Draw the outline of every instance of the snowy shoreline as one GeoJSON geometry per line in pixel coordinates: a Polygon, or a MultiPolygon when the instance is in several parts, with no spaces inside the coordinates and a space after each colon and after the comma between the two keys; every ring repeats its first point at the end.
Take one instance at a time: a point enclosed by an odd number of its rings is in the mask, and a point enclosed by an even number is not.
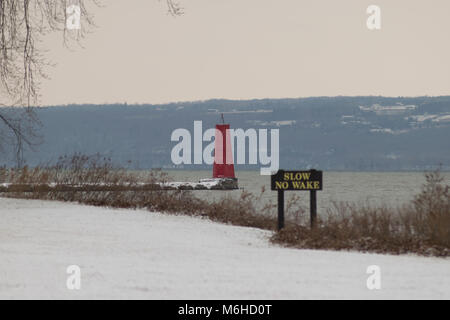
{"type": "Polygon", "coordinates": [[[411,255],[401,256],[282,248],[269,243],[271,232],[257,229],[232,226],[212,222],[206,219],[149,212],[144,210],[113,209],[59,202],[0,198],[0,299],[34,298],[45,299],[272,299],[450,299],[450,259],[422,257],[411,255]],[[78,265],[81,269],[81,290],[69,290],[66,286],[67,276],[66,270],[69,265],[78,265]],[[365,284],[369,275],[366,271],[369,265],[379,265],[381,272],[381,290],[369,290],[365,284]]]}
{"type": "Polygon", "coordinates": [[[56,190],[73,191],[85,191],[85,188],[95,188],[99,191],[105,191],[121,189],[128,190],[136,189],[145,190],[153,190],[157,189],[170,190],[234,190],[238,189],[238,180],[235,178],[208,178],[206,179],[202,179],[196,182],[171,182],[173,181],[163,182],[146,183],[142,182],[118,184],[114,183],[85,183],[81,184],[47,183],[41,183],[33,184],[27,183],[23,184],[11,183],[0,183],[0,192],[14,192],[18,190],[22,191],[33,192],[36,190],[43,190],[47,192],[56,190]],[[105,190],[98,190],[103,188],[105,190]]]}

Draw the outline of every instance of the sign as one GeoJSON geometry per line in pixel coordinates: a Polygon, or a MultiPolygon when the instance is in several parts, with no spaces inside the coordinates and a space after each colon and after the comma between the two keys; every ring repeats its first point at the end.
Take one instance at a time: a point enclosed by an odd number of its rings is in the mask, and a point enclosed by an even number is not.
{"type": "Polygon", "coordinates": [[[322,171],[313,170],[305,171],[289,171],[279,170],[277,173],[271,176],[271,190],[299,191],[322,190],[322,171]]]}
{"type": "Polygon", "coordinates": [[[278,230],[284,229],[284,191],[310,191],[310,215],[311,227],[312,229],[315,225],[317,214],[317,202],[316,191],[322,190],[322,171],[312,169],[308,171],[294,171],[280,170],[275,174],[271,176],[271,190],[278,191],[278,230]]]}

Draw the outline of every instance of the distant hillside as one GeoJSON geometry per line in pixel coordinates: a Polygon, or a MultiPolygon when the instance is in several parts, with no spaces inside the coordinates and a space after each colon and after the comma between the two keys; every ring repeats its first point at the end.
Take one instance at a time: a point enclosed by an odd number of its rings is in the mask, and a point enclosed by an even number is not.
{"type": "MultiPolygon", "coordinates": [[[[224,113],[225,119],[234,128],[280,128],[280,156],[281,168],[303,168],[314,167],[326,170],[424,170],[442,164],[445,169],[450,169],[450,96],[440,97],[395,98],[375,97],[325,97],[290,99],[274,99],[239,101],[221,100],[154,105],[73,105],[40,108],[37,113],[43,125],[42,132],[44,143],[38,147],[37,152],[25,151],[27,164],[34,165],[56,160],[59,155],[81,152],[86,154],[99,153],[112,158],[114,162],[134,168],[171,167],[170,152],[175,143],[170,141],[172,130],[179,128],[193,129],[193,120],[202,120],[204,130],[220,122],[220,113],[224,113]]],[[[1,160],[3,164],[13,165],[11,152],[4,150],[1,160]]],[[[193,170],[203,166],[191,166],[193,170]]]]}

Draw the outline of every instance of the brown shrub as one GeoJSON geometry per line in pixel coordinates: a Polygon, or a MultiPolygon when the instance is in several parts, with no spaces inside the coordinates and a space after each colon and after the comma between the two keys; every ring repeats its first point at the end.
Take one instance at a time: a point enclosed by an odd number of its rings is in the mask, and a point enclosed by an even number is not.
{"type": "MultiPolygon", "coordinates": [[[[443,185],[439,171],[425,174],[426,180],[421,191],[411,203],[395,209],[383,206],[357,205],[346,203],[333,203],[324,217],[319,217],[314,229],[309,229],[309,218],[300,204],[298,196],[294,195],[287,199],[285,211],[287,219],[285,228],[273,234],[272,241],[286,246],[315,249],[352,250],[392,254],[413,253],[437,256],[450,256],[450,195],[449,186],[443,185]]],[[[259,197],[244,191],[238,199],[227,196],[213,202],[197,199],[191,191],[175,190],[126,191],[38,192],[19,192],[6,194],[11,197],[71,201],[75,201],[91,205],[124,208],[146,208],[153,211],[206,217],[214,221],[241,226],[272,230],[276,229],[276,203],[261,201],[266,189],[262,188],[259,197]]],[[[26,167],[20,170],[0,168],[0,181],[18,184],[37,184],[48,183],[82,185],[135,185],[139,183],[155,183],[168,181],[167,174],[157,170],[140,173],[134,173],[112,166],[111,161],[96,155],[90,157],[78,154],[71,157],[62,157],[55,166],[38,167],[31,169],[26,167]]]]}
{"type": "MultiPolygon", "coordinates": [[[[208,217],[212,220],[235,225],[272,229],[276,226],[274,219],[262,214],[264,212],[268,212],[273,205],[266,205],[262,208],[256,208],[258,198],[244,191],[239,199],[225,197],[213,203],[196,198],[191,191],[183,190],[119,191],[69,191],[27,192],[23,191],[9,193],[5,196],[21,198],[54,200],[78,202],[90,205],[123,208],[145,208],[154,211],[177,214],[184,214],[208,217]]],[[[106,184],[110,186],[128,185],[132,186],[141,183],[159,183],[168,181],[167,174],[157,170],[134,173],[112,166],[110,159],[103,158],[98,155],[90,156],[75,154],[74,155],[61,157],[54,166],[42,166],[34,168],[12,169],[0,168],[0,182],[5,182],[13,184],[49,184],[82,185],[97,186],[106,184]]],[[[260,197],[264,194],[263,188],[260,197]]]]}
{"type": "Polygon", "coordinates": [[[450,256],[450,197],[449,186],[444,186],[439,171],[426,173],[426,182],[423,186],[421,193],[416,196],[412,203],[396,209],[390,208],[384,206],[376,207],[356,205],[347,203],[334,203],[327,213],[326,217],[319,219],[316,228],[311,229],[299,224],[290,225],[273,236],[272,241],[278,243],[300,248],[328,249],[339,250],[354,250],[383,253],[401,254],[411,252],[424,255],[445,256],[450,256]]]}

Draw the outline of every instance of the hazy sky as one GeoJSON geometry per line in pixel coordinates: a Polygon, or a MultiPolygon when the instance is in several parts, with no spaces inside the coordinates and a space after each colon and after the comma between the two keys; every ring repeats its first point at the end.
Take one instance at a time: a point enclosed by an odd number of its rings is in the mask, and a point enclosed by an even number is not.
{"type": "Polygon", "coordinates": [[[51,78],[42,85],[42,104],[93,103],[154,103],[221,98],[234,99],[348,95],[378,95],[397,96],[442,95],[450,94],[450,0],[444,0],[234,0],[180,0],[186,13],[177,19],[166,14],[165,1],[151,0],[103,0],[104,7],[94,9],[97,27],[83,42],[84,49],[75,47],[72,51],[62,47],[62,34],[53,34],[44,40],[43,46],[56,66],[47,70],[51,78]],[[382,30],[368,31],[366,9],[371,3],[381,7],[382,30]]]}

